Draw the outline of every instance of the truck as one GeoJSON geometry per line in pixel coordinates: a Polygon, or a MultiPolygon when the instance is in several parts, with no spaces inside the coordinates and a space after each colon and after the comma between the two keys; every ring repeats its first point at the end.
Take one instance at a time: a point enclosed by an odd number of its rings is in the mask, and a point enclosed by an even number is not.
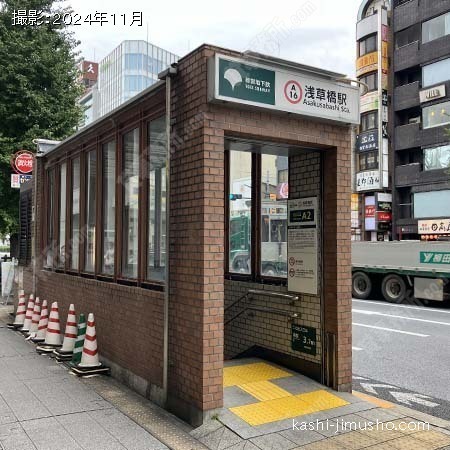
{"type": "Polygon", "coordinates": [[[367,299],[380,291],[386,301],[392,303],[401,303],[411,299],[417,299],[426,304],[430,301],[438,301],[442,302],[450,298],[450,242],[397,241],[389,242],[352,242],[352,293],[354,298],[367,299]]]}
{"type": "MultiPolygon", "coordinates": [[[[263,208],[263,214],[261,218],[261,275],[271,277],[283,277],[287,276],[287,218],[285,210],[285,206],[281,207],[263,208]]],[[[243,273],[250,273],[250,249],[251,245],[250,226],[250,220],[248,214],[242,214],[230,218],[230,261],[229,265],[232,272],[243,273]]]]}

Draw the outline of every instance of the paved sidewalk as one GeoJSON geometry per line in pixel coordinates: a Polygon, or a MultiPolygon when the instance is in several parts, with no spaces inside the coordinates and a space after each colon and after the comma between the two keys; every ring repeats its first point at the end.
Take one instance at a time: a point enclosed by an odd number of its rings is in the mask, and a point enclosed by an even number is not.
{"type": "MultiPolygon", "coordinates": [[[[33,344],[25,341],[20,333],[0,327],[0,449],[13,450],[125,450],[208,450],[288,450],[293,449],[316,450],[356,450],[360,449],[383,450],[450,450],[450,423],[409,409],[396,406],[365,395],[353,395],[331,391],[305,377],[268,362],[254,359],[227,362],[224,372],[224,408],[199,428],[194,429],[110,377],[99,377],[80,379],[69,374],[66,368],[47,356],[38,355],[33,344]],[[420,422],[430,422],[430,428],[423,431],[416,425],[420,422]],[[400,430],[404,424],[415,424],[416,429],[400,430]],[[370,429],[369,422],[382,424],[370,429]],[[386,430],[387,423],[395,430],[386,430]]],[[[0,307],[0,323],[8,321],[7,313],[11,308],[0,307]]]]}

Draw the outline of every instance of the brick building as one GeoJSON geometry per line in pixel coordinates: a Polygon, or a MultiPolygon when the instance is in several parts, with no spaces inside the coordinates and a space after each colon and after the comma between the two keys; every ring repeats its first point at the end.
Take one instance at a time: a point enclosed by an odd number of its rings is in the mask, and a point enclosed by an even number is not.
{"type": "Polygon", "coordinates": [[[22,268],[25,291],[35,290],[40,297],[59,302],[63,317],[72,301],[78,312],[94,312],[101,358],[112,367],[113,374],[141,394],[161,404],[195,425],[201,423],[205,415],[223,405],[222,369],[224,359],[253,354],[288,366],[342,392],[351,390],[351,301],[350,196],[351,172],[350,125],[359,121],[359,90],[345,82],[342,75],[248,52],[241,53],[204,45],[185,56],[155,84],[98,121],[81,130],[38,158],[34,246],[37,264],[34,280],[31,264],[22,268]],[[309,345],[298,343],[304,332],[309,345]],[[165,222],[168,206],[170,223],[165,222]]]}

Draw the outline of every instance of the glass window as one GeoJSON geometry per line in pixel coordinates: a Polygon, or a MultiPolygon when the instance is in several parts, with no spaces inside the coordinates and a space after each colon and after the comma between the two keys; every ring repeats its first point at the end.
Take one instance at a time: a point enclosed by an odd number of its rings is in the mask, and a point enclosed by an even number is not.
{"type": "Polygon", "coordinates": [[[423,23],[422,28],[422,43],[426,43],[442,37],[450,33],[450,13],[446,13],[423,23]]]}
{"type": "Polygon", "coordinates": [[[424,107],[422,111],[423,119],[423,128],[430,128],[444,125],[450,123],[450,101],[441,103],[426,107],[424,107]]]}
{"type": "Polygon", "coordinates": [[[138,212],[139,190],[139,129],[137,128],[123,136],[123,164],[122,171],[123,193],[123,220],[122,239],[123,243],[122,254],[122,276],[129,278],[137,278],[138,272],[138,212]]]}
{"type": "Polygon", "coordinates": [[[378,76],[376,72],[364,76],[360,78],[360,81],[366,84],[368,87],[369,92],[373,91],[378,89],[378,76]]]}
{"type": "Polygon", "coordinates": [[[359,42],[359,56],[363,56],[363,55],[377,51],[377,34],[370,36],[359,42]]]}
{"type": "Polygon", "coordinates": [[[263,276],[283,277],[287,277],[287,215],[288,181],[285,176],[281,179],[277,176],[281,173],[287,175],[288,158],[274,155],[261,155],[261,265],[260,269],[263,276]]]}
{"type": "Polygon", "coordinates": [[[428,148],[423,150],[424,154],[424,170],[428,170],[443,169],[450,168],[450,144],[432,148],[428,148]]]}
{"type": "Polygon", "coordinates": [[[96,167],[97,160],[96,149],[87,154],[86,178],[87,182],[86,195],[86,227],[85,250],[85,270],[88,272],[95,272],[95,252],[96,222],[96,182],[97,178],[96,167]]]}
{"type": "Polygon", "coordinates": [[[103,255],[102,268],[102,273],[110,275],[114,275],[115,239],[115,198],[116,176],[115,169],[116,147],[115,142],[110,142],[102,146],[103,170],[103,201],[102,210],[103,230],[102,251],[103,255]]]}
{"type": "Polygon", "coordinates": [[[55,246],[54,237],[54,208],[55,170],[48,170],[48,190],[47,194],[48,196],[47,219],[47,237],[46,260],[46,267],[53,267],[53,258],[55,246]]]}
{"type": "Polygon", "coordinates": [[[125,69],[128,70],[140,70],[143,66],[143,56],[145,56],[141,54],[137,54],[129,53],[130,54],[125,54],[125,69]]]}
{"type": "Polygon", "coordinates": [[[437,84],[446,81],[450,79],[450,58],[449,58],[427,65],[422,68],[423,74],[422,78],[423,80],[423,87],[425,87],[437,84]]]}
{"type": "Polygon", "coordinates": [[[361,171],[377,169],[378,167],[378,151],[374,151],[376,152],[368,152],[359,154],[359,170],[361,171]]]}
{"type": "Polygon", "coordinates": [[[79,252],[80,230],[80,158],[75,158],[72,162],[72,207],[71,240],[71,262],[70,266],[72,270],[78,270],[79,266],[79,252]]]}
{"type": "Polygon", "coordinates": [[[377,128],[378,124],[378,113],[377,111],[373,111],[366,114],[361,115],[361,132],[377,128]]]}
{"type": "Polygon", "coordinates": [[[60,185],[59,208],[59,232],[58,255],[58,267],[64,267],[65,263],[66,251],[66,208],[67,204],[66,199],[67,175],[67,164],[63,163],[60,167],[60,185]]]}
{"type": "Polygon", "coordinates": [[[229,203],[229,273],[251,274],[251,216],[252,194],[252,154],[248,152],[231,151],[229,166],[230,170],[229,189],[230,194],[229,203]]]}
{"type": "Polygon", "coordinates": [[[164,116],[149,123],[149,128],[148,132],[149,140],[149,194],[148,217],[148,261],[147,278],[154,280],[163,281],[165,277],[166,239],[166,172],[166,155],[167,151],[166,136],[166,121],[164,116]]]}
{"type": "Polygon", "coordinates": [[[417,24],[395,33],[395,40],[396,48],[400,48],[402,47],[418,41],[420,36],[420,24],[417,24]]]}
{"type": "Polygon", "coordinates": [[[416,193],[414,195],[414,217],[417,218],[450,217],[450,190],[442,190],[440,191],[436,191],[416,193]]]}

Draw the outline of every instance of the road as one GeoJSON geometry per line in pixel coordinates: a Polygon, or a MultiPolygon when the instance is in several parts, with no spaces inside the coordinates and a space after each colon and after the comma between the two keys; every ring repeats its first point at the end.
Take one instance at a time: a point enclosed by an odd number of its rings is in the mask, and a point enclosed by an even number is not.
{"type": "Polygon", "coordinates": [[[353,359],[354,389],[446,419],[450,421],[450,306],[435,307],[425,307],[406,305],[393,305],[382,301],[360,300],[353,299],[353,359]]]}

